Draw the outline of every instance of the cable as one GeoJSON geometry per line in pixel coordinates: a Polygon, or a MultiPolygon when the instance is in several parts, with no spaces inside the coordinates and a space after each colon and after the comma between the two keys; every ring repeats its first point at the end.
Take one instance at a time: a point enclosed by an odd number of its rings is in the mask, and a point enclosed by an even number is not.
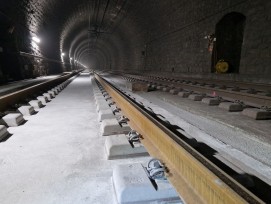
{"type": "MultiPolygon", "coordinates": [[[[116,15],[115,19],[116,17],[117,19],[119,15],[127,3],[128,1],[129,0],[125,1],[124,1],[122,5],[121,6],[121,7],[116,15]]],[[[120,22],[116,24],[116,26],[111,29],[113,31],[107,33],[112,34],[115,32],[117,28],[121,23],[121,21],[118,21],[120,22]]],[[[130,7],[126,10],[128,11],[130,7]]],[[[124,16],[123,17],[124,20],[124,17],[127,15],[124,16]]],[[[127,12],[125,13],[127,14],[127,12]]]]}
{"type": "Polygon", "coordinates": [[[100,0],[98,0],[98,7],[96,15],[95,24],[96,26],[97,24],[99,11],[100,9],[100,0]]]}
{"type": "Polygon", "coordinates": [[[105,15],[109,4],[110,0],[107,0],[106,6],[103,14],[101,22],[99,28],[99,32],[101,27],[102,27],[105,15]]]}
{"type": "Polygon", "coordinates": [[[203,21],[220,13],[231,8],[244,3],[250,0],[246,0],[239,2],[221,10],[214,13],[206,16],[200,19],[193,22],[182,27],[170,32],[164,34],[159,37],[153,39],[146,43],[148,44],[153,43],[151,42],[157,41],[174,33],[179,32],[182,30],[183,30],[194,25],[203,21]]]}
{"type": "MultiPolygon", "coordinates": [[[[108,8],[110,0],[107,0],[107,1],[103,14],[101,22],[98,26],[95,31],[96,32],[96,36],[95,40],[93,44],[93,48],[96,44],[100,33],[100,30],[103,24],[104,18],[108,8]]],[[[96,17],[96,21],[95,24],[97,27],[97,18],[99,11],[100,6],[98,5],[99,6],[98,9],[96,17]]],[[[89,51],[90,49],[90,41],[89,43],[89,51]]],[[[90,31],[90,27],[89,25],[89,29],[90,31]]],[[[89,37],[90,39],[90,35],[89,33],[89,37]]]]}

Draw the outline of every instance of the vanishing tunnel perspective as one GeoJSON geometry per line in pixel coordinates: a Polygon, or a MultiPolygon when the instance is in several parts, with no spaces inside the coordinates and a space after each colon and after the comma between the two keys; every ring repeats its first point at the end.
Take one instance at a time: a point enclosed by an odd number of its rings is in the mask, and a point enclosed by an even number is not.
{"type": "Polygon", "coordinates": [[[271,197],[271,40],[271,1],[266,0],[79,0],[0,0],[0,204],[34,203],[39,204],[65,204],[84,203],[88,204],[169,203],[173,204],[194,203],[270,203],[271,197]]]}

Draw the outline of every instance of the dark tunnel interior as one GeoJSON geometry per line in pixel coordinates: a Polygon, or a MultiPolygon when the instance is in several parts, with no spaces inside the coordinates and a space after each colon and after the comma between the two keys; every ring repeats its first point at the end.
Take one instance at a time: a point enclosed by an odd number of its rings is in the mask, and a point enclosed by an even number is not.
{"type": "Polygon", "coordinates": [[[175,203],[271,203],[271,62],[271,0],[0,0],[0,183],[3,187],[0,193],[0,204],[12,203],[175,203]]]}
{"type": "Polygon", "coordinates": [[[77,70],[82,68],[91,70],[128,72],[133,73],[157,73],[165,75],[185,75],[203,78],[212,78],[270,83],[271,43],[270,39],[271,27],[270,1],[232,0],[227,1],[219,0],[215,1],[209,0],[200,1],[172,0],[167,1],[157,0],[76,0],[1,0],[0,5],[0,83],[77,70]],[[230,68],[226,73],[220,74],[216,73],[215,66],[220,59],[229,62],[230,68]]]}

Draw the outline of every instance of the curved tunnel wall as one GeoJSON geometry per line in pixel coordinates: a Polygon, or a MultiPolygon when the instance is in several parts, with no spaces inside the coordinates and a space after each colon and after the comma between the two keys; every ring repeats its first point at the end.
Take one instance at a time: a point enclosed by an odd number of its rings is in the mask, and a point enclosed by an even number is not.
{"type": "MultiPolygon", "coordinates": [[[[270,13],[271,5],[270,1],[231,0],[227,1],[220,0],[216,1],[209,0],[201,1],[196,0],[190,1],[171,0],[167,1],[139,0],[135,1],[129,0],[88,0],[69,1],[53,0],[23,1],[15,0],[11,2],[5,0],[0,3],[1,18],[8,16],[10,22],[15,25],[16,37],[20,43],[16,45],[19,51],[29,52],[51,58],[61,60],[61,51],[66,53],[65,63],[70,64],[70,56],[74,60],[81,56],[80,60],[95,69],[118,70],[128,72],[138,72],[161,73],[172,75],[186,75],[214,77],[219,77],[212,70],[212,52],[208,51],[209,42],[205,37],[215,33],[216,24],[227,14],[233,12],[238,12],[246,17],[243,35],[243,41],[241,49],[241,56],[238,74],[223,75],[222,78],[237,79],[241,76],[250,77],[267,78],[271,76],[271,45],[270,36],[271,28],[270,13]],[[41,37],[43,41],[38,52],[32,49],[29,45],[33,34],[41,37]],[[18,30],[23,30],[23,36],[18,30]]],[[[50,65],[50,73],[69,70],[70,66],[63,66],[55,63],[55,69],[50,65]]],[[[18,71],[24,68],[22,63],[18,71]]],[[[1,61],[1,67],[6,66],[1,61]]],[[[72,70],[76,66],[71,66],[72,70]]]]}

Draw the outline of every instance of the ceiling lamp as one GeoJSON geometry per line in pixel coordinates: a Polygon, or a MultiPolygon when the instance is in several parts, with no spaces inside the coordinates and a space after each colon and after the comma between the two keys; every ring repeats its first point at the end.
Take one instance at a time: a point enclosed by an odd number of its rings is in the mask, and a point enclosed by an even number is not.
{"type": "Polygon", "coordinates": [[[32,40],[36,43],[40,43],[41,40],[37,37],[32,37],[32,40]]]}

